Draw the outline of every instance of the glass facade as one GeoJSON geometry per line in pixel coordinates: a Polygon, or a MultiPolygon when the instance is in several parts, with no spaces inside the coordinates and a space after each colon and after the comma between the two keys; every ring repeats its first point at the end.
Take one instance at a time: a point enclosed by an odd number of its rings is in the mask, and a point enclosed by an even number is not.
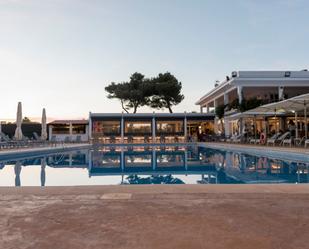
{"type": "Polygon", "coordinates": [[[93,124],[93,131],[94,133],[111,134],[120,134],[120,121],[94,121],[93,124]]]}
{"type": "Polygon", "coordinates": [[[151,121],[125,121],[125,126],[124,130],[125,134],[133,134],[146,135],[146,134],[150,135],[152,132],[151,121]]]}
{"type": "Polygon", "coordinates": [[[56,124],[58,125],[53,125],[53,134],[70,134],[70,126],[67,124],[56,124]]]}
{"type": "Polygon", "coordinates": [[[167,121],[169,120],[166,120],[162,121],[156,121],[156,133],[159,134],[184,134],[184,124],[183,120],[175,120],[167,121]]]}
{"type": "Polygon", "coordinates": [[[86,132],[86,125],[72,125],[72,134],[85,134],[86,132]]]}

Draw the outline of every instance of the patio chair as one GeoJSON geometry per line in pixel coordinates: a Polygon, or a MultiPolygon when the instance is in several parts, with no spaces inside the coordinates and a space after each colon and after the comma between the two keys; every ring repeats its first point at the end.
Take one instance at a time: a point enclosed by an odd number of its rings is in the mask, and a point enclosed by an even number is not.
{"type": "Polygon", "coordinates": [[[134,139],[133,140],[133,136],[129,135],[131,136],[128,136],[128,140],[127,138],[128,143],[133,143],[134,139]]]}
{"type": "Polygon", "coordinates": [[[178,136],[175,136],[174,138],[174,142],[177,143],[179,142],[179,140],[178,136]]]}
{"type": "Polygon", "coordinates": [[[162,135],[160,137],[160,143],[165,143],[165,137],[166,136],[162,135]]]}
{"type": "Polygon", "coordinates": [[[148,135],[145,135],[144,138],[144,143],[149,143],[150,141],[150,139],[148,135]]]}
{"type": "Polygon", "coordinates": [[[71,138],[68,136],[66,136],[64,140],[65,143],[67,143],[71,142],[71,138]]]}
{"type": "Polygon", "coordinates": [[[76,143],[81,143],[82,141],[81,140],[81,136],[79,135],[77,136],[76,137],[76,143]]]}
{"type": "Polygon", "coordinates": [[[115,136],[111,136],[110,139],[110,143],[115,143],[116,141],[116,137],[115,136]]]}

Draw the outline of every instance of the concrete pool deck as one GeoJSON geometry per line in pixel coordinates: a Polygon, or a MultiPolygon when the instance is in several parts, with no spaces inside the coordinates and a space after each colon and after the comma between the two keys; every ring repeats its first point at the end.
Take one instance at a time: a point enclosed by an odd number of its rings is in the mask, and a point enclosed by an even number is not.
{"type": "Polygon", "coordinates": [[[295,159],[302,161],[309,162],[309,148],[299,147],[294,147],[272,146],[245,144],[230,143],[222,142],[210,142],[204,143],[197,143],[197,145],[207,148],[217,149],[225,151],[246,153],[258,156],[263,156],[271,158],[275,158],[289,161],[295,159]]]}
{"type": "Polygon", "coordinates": [[[51,248],[63,249],[68,248],[81,249],[104,248],[218,248],[240,249],[309,248],[308,238],[309,226],[309,185],[152,185],[136,186],[126,185],[124,186],[60,187],[44,187],[0,188],[0,248],[10,249],[51,248]]]}
{"type": "Polygon", "coordinates": [[[91,145],[87,143],[77,143],[75,144],[61,144],[33,147],[27,147],[23,148],[11,149],[0,150],[0,159],[5,160],[5,159],[25,157],[29,156],[33,156],[45,154],[55,153],[73,150],[86,149],[90,147],[91,147],[91,145]]]}

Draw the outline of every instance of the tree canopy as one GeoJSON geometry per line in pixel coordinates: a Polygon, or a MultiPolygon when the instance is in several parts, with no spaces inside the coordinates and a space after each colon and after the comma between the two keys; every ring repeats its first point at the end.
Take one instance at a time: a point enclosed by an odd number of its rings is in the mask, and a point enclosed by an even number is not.
{"type": "Polygon", "coordinates": [[[168,72],[163,74],[159,74],[157,77],[150,79],[146,78],[143,74],[137,72],[132,74],[129,81],[125,82],[117,83],[113,82],[104,89],[108,92],[107,97],[111,99],[119,99],[123,110],[128,113],[130,109],[133,109],[133,113],[136,113],[138,108],[142,106],[147,106],[158,109],[164,108],[168,108],[171,113],[172,111],[172,106],[180,103],[184,98],[184,97],[181,93],[182,84],[173,75],[168,72]]]}
{"type": "Polygon", "coordinates": [[[181,93],[182,86],[181,82],[178,81],[175,76],[168,72],[167,72],[163,74],[160,74],[152,80],[154,86],[153,89],[153,94],[150,100],[150,106],[157,109],[166,108],[168,109],[171,114],[173,112],[171,107],[178,104],[184,99],[184,95],[182,94],[181,93]]]}
{"type": "Polygon", "coordinates": [[[144,75],[136,72],[137,73],[132,74],[129,82],[115,83],[113,82],[104,89],[108,92],[108,98],[112,99],[115,98],[121,101],[122,108],[125,112],[129,113],[129,109],[133,108],[133,113],[136,113],[138,107],[143,106],[147,104],[149,100],[150,93],[148,85],[149,83],[147,79],[146,80],[144,75]]]}

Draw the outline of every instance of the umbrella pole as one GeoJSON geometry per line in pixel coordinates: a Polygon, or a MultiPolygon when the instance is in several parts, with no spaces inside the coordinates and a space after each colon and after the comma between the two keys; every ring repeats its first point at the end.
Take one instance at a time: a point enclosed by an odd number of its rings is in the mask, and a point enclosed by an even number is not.
{"type": "Polygon", "coordinates": [[[295,129],[296,127],[295,132],[295,136],[297,140],[298,137],[298,126],[297,117],[297,113],[295,110],[295,127],[296,125],[295,129]]]}
{"type": "Polygon", "coordinates": [[[256,138],[257,140],[256,134],[257,136],[256,131],[256,124],[257,124],[256,120],[256,116],[254,114],[254,130],[255,142],[256,144],[256,138]]]}
{"type": "Polygon", "coordinates": [[[308,127],[307,112],[306,102],[305,104],[304,102],[304,112],[305,126],[305,139],[307,139],[308,127]]]}

